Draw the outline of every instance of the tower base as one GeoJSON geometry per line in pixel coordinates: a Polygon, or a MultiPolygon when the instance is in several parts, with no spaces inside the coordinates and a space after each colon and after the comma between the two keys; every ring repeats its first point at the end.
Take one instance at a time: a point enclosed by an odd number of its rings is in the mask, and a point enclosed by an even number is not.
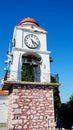
{"type": "Polygon", "coordinates": [[[29,82],[27,83],[22,83],[24,84],[18,83],[14,84],[10,84],[9,95],[8,115],[8,130],[55,130],[54,115],[54,108],[53,91],[53,87],[49,85],[45,84],[29,83],[29,82]]]}

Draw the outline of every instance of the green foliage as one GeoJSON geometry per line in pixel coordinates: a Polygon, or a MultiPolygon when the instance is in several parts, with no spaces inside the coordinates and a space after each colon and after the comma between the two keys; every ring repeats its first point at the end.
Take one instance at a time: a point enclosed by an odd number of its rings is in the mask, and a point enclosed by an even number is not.
{"type": "Polygon", "coordinates": [[[73,102],[73,94],[71,95],[69,100],[71,100],[68,102],[73,102]]]}
{"type": "Polygon", "coordinates": [[[34,73],[33,66],[27,65],[22,65],[22,69],[21,78],[22,81],[30,81],[30,82],[34,81],[34,73]]]}
{"type": "Polygon", "coordinates": [[[54,88],[54,102],[55,114],[56,118],[60,116],[60,114],[61,102],[59,93],[59,89],[58,88],[54,88]]]}
{"type": "Polygon", "coordinates": [[[73,93],[70,97],[68,102],[67,103],[63,103],[61,106],[61,112],[63,120],[63,124],[65,127],[65,125],[70,128],[71,128],[71,127],[73,123],[73,93]]]}
{"type": "Polygon", "coordinates": [[[73,123],[73,93],[70,97],[68,104],[67,102],[69,116],[70,118],[70,125],[72,125],[73,123]]]}
{"type": "Polygon", "coordinates": [[[51,82],[53,83],[57,83],[56,78],[55,77],[51,75],[51,82]]]}
{"type": "MultiPolygon", "coordinates": [[[[60,88],[56,87],[54,89],[54,104],[55,114],[55,118],[58,118],[60,115],[61,102],[59,93],[59,89],[60,88]]],[[[51,76],[51,82],[53,83],[57,83],[57,81],[55,77],[53,76],[51,76]]]]}

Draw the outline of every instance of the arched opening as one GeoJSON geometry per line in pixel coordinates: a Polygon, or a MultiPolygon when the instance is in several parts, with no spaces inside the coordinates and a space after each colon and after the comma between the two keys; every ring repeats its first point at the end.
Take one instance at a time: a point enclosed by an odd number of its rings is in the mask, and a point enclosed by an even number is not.
{"type": "Polygon", "coordinates": [[[23,81],[36,82],[40,82],[40,65],[42,64],[42,60],[41,56],[35,53],[26,53],[22,55],[22,66],[21,79],[23,81]]]}

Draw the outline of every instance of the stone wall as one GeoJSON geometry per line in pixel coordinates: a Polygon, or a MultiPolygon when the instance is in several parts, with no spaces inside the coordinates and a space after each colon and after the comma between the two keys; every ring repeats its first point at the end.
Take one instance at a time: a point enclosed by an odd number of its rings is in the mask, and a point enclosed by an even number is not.
{"type": "Polygon", "coordinates": [[[54,123],[54,112],[53,95],[53,91],[52,87],[50,87],[46,85],[45,86],[43,85],[38,85],[40,86],[34,85],[13,85],[10,91],[9,99],[8,116],[8,130],[12,129],[15,130],[55,130],[54,123]]]}

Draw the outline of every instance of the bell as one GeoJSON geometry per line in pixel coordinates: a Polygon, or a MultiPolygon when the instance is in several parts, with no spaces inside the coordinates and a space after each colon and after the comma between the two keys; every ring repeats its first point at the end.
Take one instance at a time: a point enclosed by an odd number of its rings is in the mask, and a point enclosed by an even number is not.
{"type": "Polygon", "coordinates": [[[28,58],[25,58],[23,64],[25,65],[29,65],[28,58]]]}
{"type": "Polygon", "coordinates": [[[35,67],[37,67],[37,65],[36,61],[33,60],[32,62],[32,66],[35,67]]]}

